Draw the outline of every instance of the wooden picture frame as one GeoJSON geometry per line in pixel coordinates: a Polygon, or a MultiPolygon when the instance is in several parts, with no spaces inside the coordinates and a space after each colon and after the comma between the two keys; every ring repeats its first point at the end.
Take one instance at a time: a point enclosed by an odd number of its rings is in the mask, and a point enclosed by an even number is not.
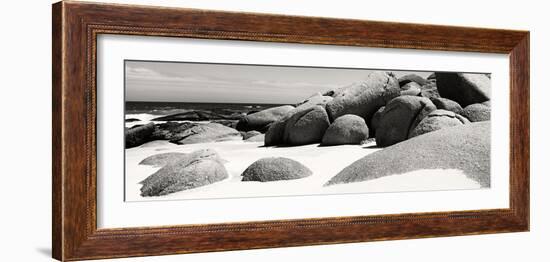
{"type": "Polygon", "coordinates": [[[212,11],[188,9],[73,2],[64,2],[53,4],[53,36],[52,57],[53,67],[52,94],[53,202],[52,241],[54,258],[65,261],[74,260],[108,258],[278,247],[464,235],[529,231],[529,31],[521,31],[321,18],[212,11]],[[510,63],[510,208],[470,211],[442,212],[286,220],[258,222],[189,225],[137,228],[97,229],[96,143],[96,42],[99,34],[181,37],[370,47],[493,53],[509,54],[510,63]]]}

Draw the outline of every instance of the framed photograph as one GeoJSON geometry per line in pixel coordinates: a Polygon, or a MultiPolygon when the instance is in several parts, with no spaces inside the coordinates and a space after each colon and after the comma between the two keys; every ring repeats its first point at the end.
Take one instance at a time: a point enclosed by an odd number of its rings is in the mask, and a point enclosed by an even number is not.
{"type": "Polygon", "coordinates": [[[529,32],[521,31],[212,11],[203,10],[72,2],[53,4],[53,257],[62,261],[385,240],[529,231],[529,32]]]}

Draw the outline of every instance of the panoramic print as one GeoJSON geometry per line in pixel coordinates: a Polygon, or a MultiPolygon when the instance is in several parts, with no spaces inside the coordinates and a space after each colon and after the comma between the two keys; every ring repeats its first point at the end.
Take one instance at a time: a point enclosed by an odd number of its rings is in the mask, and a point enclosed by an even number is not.
{"type": "Polygon", "coordinates": [[[478,189],[490,188],[490,155],[491,75],[486,73],[441,72],[265,65],[228,64],[126,60],[125,65],[125,124],[125,201],[138,201],[293,196],[336,194],[478,189]]]}

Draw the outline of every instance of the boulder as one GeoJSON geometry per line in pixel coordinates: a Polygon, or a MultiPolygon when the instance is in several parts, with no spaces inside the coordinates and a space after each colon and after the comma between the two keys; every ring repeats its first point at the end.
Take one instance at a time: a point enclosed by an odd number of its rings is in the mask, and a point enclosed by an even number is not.
{"type": "Polygon", "coordinates": [[[466,124],[470,123],[470,121],[460,115],[448,110],[437,109],[437,110],[431,112],[423,119],[420,122],[409,134],[409,138],[410,138],[427,133],[449,127],[466,124]]]}
{"type": "Polygon", "coordinates": [[[228,173],[223,164],[222,160],[214,150],[209,149],[205,149],[192,152],[184,156],[176,162],[169,163],[147,178],[139,183],[142,184],[141,195],[145,197],[166,195],[172,193],[208,185],[228,178],[228,173]]]}
{"type": "Polygon", "coordinates": [[[125,130],[125,148],[130,148],[138,146],[142,144],[151,140],[151,136],[153,133],[155,129],[155,125],[153,123],[149,123],[145,125],[134,126],[134,127],[125,130]]]}
{"type": "Polygon", "coordinates": [[[423,118],[436,109],[435,105],[427,98],[415,96],[399,96],[388,103],[385,108],[376,131],[376,142],[378,146],[384,147],[389,146],[407,139],[409,134],[423,118]]]}
{"type": "Polygon", "coordinates": [[[438,97],[440,98],[435,98],[431,99],[435,106],[439,109],[447,110],[453,112],[457,114],[461,114],[462,110],[463,110],[461,106],[456,102],[452,100],[445,98],[444,98],[438,97]]]}
{"type": "Polygon", "coordinates": [[[321,95],[320,93],[317,93],[307,99],[300,102],[296,104],[297,109],[298,108],[300,107],[304,108],[311,107],[317,105],[325,105],[334,98],[330,96],[321,95]]]}
{"type": "Polygon", "coordinates": [[[402,87],[401,85],[401,90],[400,95],[404,95],[417,96],[421,94],[421,87],[418,83],[414,82],[410,82],[406,84],[405,83],[402,87]]]}
{"type": "Polygon", "coordinates": [[[284,144],[284,134],[285,130],[286,122],[290,116],[289,116],[272,123],[270,126],[266,133],[265,132],[264,146],[272,146],[284,144]]]}
{"type": "Polygon", "coordinates": [[[308,109],[302,110],[292,115],[286,122],[284,129],[284,143],[290,145],[301,145],[315,143],[320,143],[326,130],[330,124],[329,119],[324,107],[318,105],[308,109]]]}
{"type": "Polygon", "coordinates": [[[326,104],[326,109],[330,119],[333,120],[345,114],[353,114],[363,117],[368,123],[377,109],[384,105],[392,99],[400,95],[401,90],[398,82],[394,75],[390,73],[378,71],[375,71],[368,74],[365,80],[340,89],[336,90],[334,95],[334,99],[326,104]]]}
{"type": "Polygon", "coordinates": [[[265,134],[261,134],[254,136],[250,137],[243,141],[246,142],[264,142],[265,140],[265,134]]]}
{"type": "Polygon", "coordinates": [[[368,136],[373,137],[375,137],[376,129],[378,128],[380,121],[381,117],[382,117],[385,106],[382,106],[377,110],[371,119],[369,127],[370,135],[368,136]]]}
{"type": "Polygon", "coordinates": [[[168,152],[166,153],[156,154],[148,157],[142,160],[139,164],[140,165],[147,165],[155,167],[161,167],[171,163],[173,163],[178,161],[183,158],[188,154],[176,152],[168,152]]]}
{"type": "Polygon", "coordinates": [[[427,82],[427,80],[422,77],[415,74],[408,74],[403,76],[398,79],[399,85],[402,87],[407,84],[413,82],[418,84],[418,86],[421,86],[426,84],[427,82]]]}
{"type": "Polygon", "coordinates": [[[172,137],[171,142],[177,144],[190,144],[212,142],[216,142],[234,140],[242,140],[241,134],[236,130],[217,123],[207,123],[205,124],[198,124],[180,133],[176,136],[172,137]]]}
{"type": "Polygon", "coordinates": [[[392,175],[398,175],[417,170],[434,169],[459,169],[469,178],[477,182],[483,187],[490,187],[490,154],[491,145],[490,128],[490,122],[480,122],[466,125],[460,125],[425,134],[377,151],[358,160],[342,170],[325,184],[330,185],[366,181],[392,175]]]}
{"type": "Polygon", "coordinates": [[[359,144],[369,138],[369,130],[366,123],[364,119],[356,115],[347,114],[339,117],[329,126],[324,135],[322,139],[322,145],[334,145],[355,144],[359,144]]]}
{"type": "Polygon", "coordinates": [[[263,158],[256,161],[247,168],[242,174],[242,181],[251,181],[266,182],[282,180],[290,180],[304,178],[312,175],[312,171],[302,164],[292,159],[281,157],[272,157],[268,158],[263,158]]]}
{"type": "Polygon", "coordinates": [[[266,131],[270,124],[280,119],[288,113],[294,109],[294,107],[289,105],[280,106],[267,109],[251,114],[247,115],[240,120],[237,124],[236,129],[240,131],[249,131],[253,130],[262,131],[266,131]]]}
{"type": "Polygon", "coordinates": [[[489,121],[491,117],[491,108],[488,106],[481,104],[472,104],[470,105],[465,107],[462,112],[462,115],[469,119],[472,122],[489,121]]]}
{"type": "Polygon", "coordinates": [[[490,107],[491,107],[491,100],[487,100],[489,101],[486,101],[480,104],[490,107]]]}
{"type": "Polygon", "coordinates": [[[457,102],[463,107],[465,107],[471,104],[484,102],[490,99],[491,95],[491,80],[484,74],[456,73],[440,73],[436,73],[437,85],[438,90],[441,97],[447,98],[457,102]]]}
{"type": "Polygon", "coordinates": [[[420,96],[425,97],[431,99],[437,98],[441,97],[438,91],[436,82],[434,81],[428,81],[427,84],[426,84],[421,87],[421,91],[420,96]]]}

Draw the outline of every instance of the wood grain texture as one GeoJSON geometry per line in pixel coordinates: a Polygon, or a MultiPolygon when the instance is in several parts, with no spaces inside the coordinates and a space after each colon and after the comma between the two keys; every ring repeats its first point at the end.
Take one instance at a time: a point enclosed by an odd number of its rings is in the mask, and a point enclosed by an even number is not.
{"type": "Polygon", "coordinates": [[[53,230],[52,237],[53,257],[63,261],[89,259],[199,252],[383,240],[525,231],[529,229],[529,32],[519,31],[366,21],[211,11],[186,9],[71,2],[60,2],[53,5],[53,34],[52,57],[53,67],[52,114],[53,230]],[[510,208],[489,210],[326,218],[237,223],[174,226],[141,228],[97,229],[96,222],[97,197],[96,192],[96,38],[101,34],[115,34],[279,42],[412,49],[501,53],[510,55],[510,121],[510,208]]]}
{"type": "Polygon", "coordinates": [[[62,206],[63,200],[61,160],[61,150],[62,132],[61,124],[62,120],[61,99],[62,79],[61,81],[62,71],[62,43],[63,43],[61,30],[62,26],[61,9],[61,5],[54,5],[52,9],[52,63],[52,153],[52,205],[52,256],[57,258],[61,257],[62,251],[62,225],[63,221],[62,206]]]}

